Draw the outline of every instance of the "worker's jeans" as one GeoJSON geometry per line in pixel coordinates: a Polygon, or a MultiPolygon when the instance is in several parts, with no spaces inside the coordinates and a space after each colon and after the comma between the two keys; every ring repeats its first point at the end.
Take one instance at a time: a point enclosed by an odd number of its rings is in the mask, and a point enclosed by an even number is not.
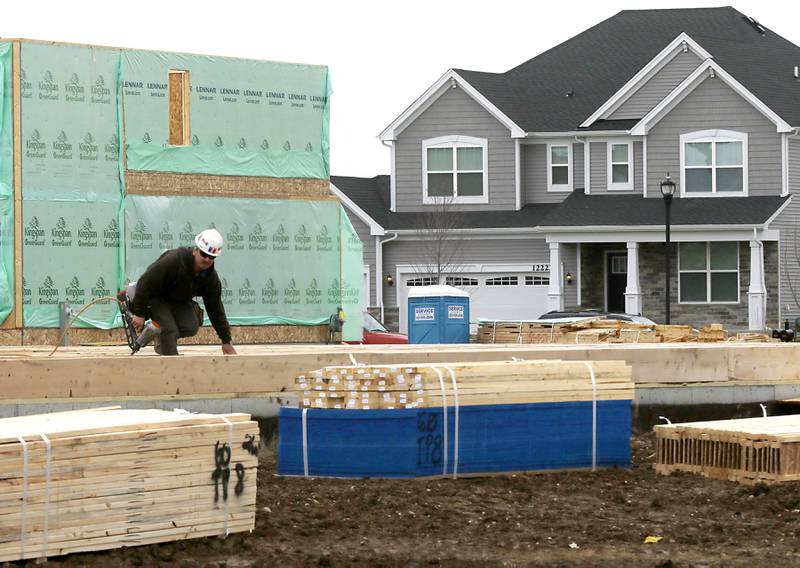
{"type": "Polygon", "coordinates": [[[161,326],[160,340],[160,355],[178,355],[177,346],[178,338],[190,337],[196,335],[201,324],[202,312],[196,302],[192,301],[177,303],[171,303],[159,298],[152,298],[151,303],[151,318],[161,326]]]}

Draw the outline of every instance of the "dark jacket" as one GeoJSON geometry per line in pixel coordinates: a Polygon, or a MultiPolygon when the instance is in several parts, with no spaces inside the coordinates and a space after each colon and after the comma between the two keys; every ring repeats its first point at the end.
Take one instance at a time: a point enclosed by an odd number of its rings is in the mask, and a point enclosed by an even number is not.
{"type": "Polygon", "coordinates": [[[195,296],[201,296],[210,320],[222,343],[231,343],[230,328],[221,299],[222,285],[213,265],[208,269],[194,276],[194,260],[191,247],[181,247],[164,252],[155,262],[151,264],[138,280],[132,308],[134,314],[149,318],[151,298],[160,298],[170,303],[190,302],[195,296]]]}

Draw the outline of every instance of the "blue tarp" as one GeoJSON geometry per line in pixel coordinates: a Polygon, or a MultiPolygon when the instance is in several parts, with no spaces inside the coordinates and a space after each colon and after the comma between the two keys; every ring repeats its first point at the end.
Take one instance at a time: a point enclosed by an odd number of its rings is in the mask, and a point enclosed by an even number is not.
{"type": "MultiPolygon", "coordinates": [[[[349,477],[416,477],[452,474],[455,466],[455,408],[449,407],[447,416],[448,434],[444,436],[443,408],[427,408],[392,410],[357,410],[307,409],[308,473],[313,476],[349,477]]],[[[592,464],[592,402],[547,403],[467,406],[459,408],[458,449],[458,473],[482,473],[516,471],[591,468],[592,464]]],[[[630,467],[631,405],[630,400],[597,402],[596,467],[630,467]]],[[[282,475],[304,475],[302,409],[281,408],[279,419],[278,473],[282,475]]]]}

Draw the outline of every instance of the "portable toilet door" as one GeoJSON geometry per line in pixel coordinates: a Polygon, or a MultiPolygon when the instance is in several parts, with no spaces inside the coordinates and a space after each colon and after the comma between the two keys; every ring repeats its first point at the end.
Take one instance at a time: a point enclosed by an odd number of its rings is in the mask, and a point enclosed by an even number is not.
{"type": "Polygon", "coordinates": [[[450,286],[437,285],[417,287],[409,291],[408,304],[408,316],[409,344],[468,343],[469,339],[469,293],[450,286]]]}

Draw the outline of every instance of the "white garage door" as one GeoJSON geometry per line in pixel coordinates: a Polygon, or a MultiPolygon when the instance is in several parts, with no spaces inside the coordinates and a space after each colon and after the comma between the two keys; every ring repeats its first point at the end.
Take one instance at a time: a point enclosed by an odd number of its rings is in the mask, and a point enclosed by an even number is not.
{"type": "MultiPolygon", "coordinates": [[[[448,277],[444,283],[464,290],[470,294],[470,314],[471,334],[477,331],[476,319],[508,320],[513,321],[535,319],[547,311],[547,294],[549,282],[549,273],[482,273],[472,274],[466,273],[448,277]]],[[[436,284],[433,277],[410,274],[403,277],[399,292],[400,330],[407,333],[407,300],[409,287],[436,284]]]]}

